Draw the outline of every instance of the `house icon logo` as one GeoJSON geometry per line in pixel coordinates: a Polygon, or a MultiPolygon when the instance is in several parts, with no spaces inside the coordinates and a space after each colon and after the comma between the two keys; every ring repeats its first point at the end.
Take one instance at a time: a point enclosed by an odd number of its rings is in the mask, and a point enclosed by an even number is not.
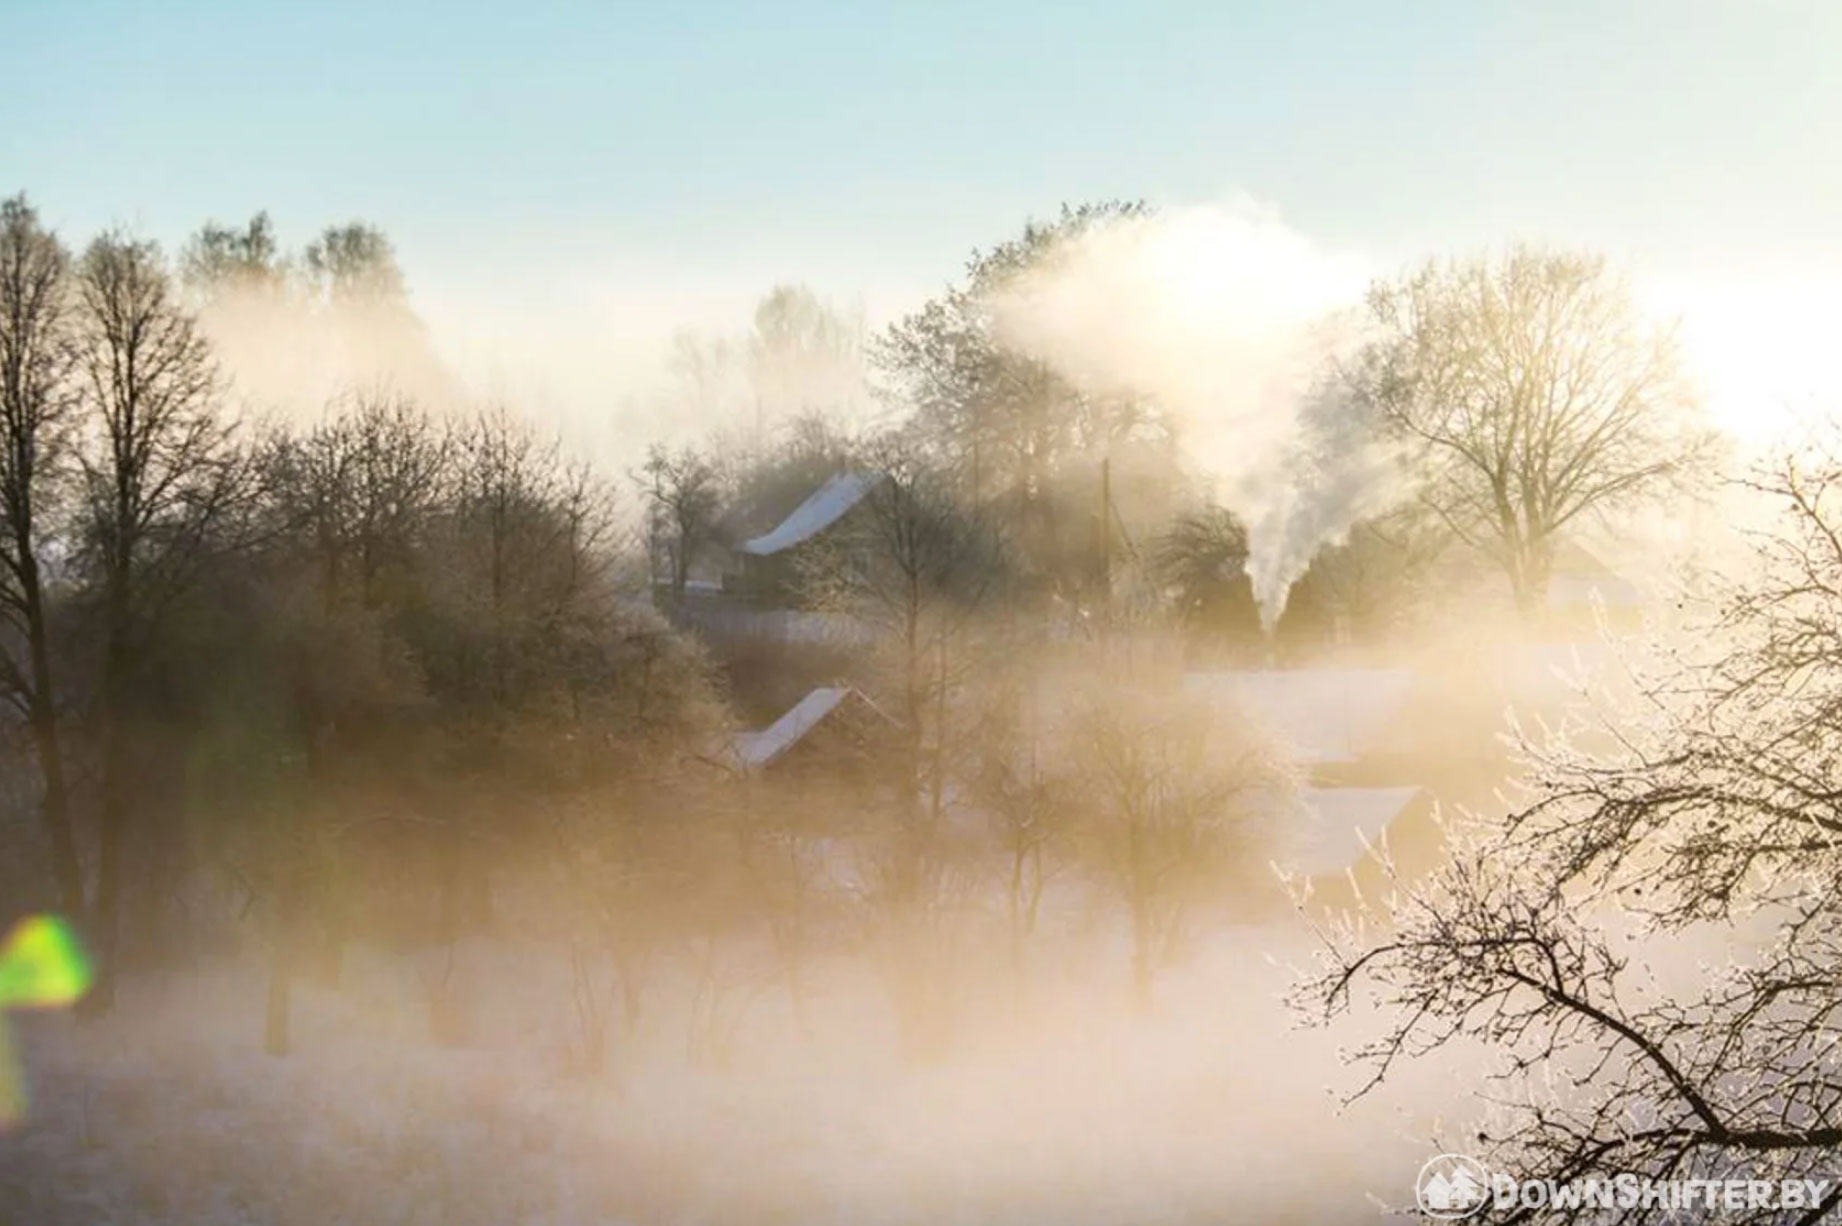
{"type": "Polygon", "coordinates": [[[1480,1211],[1489,1200],[1489,1181],[1487,1171],[1477,1160],[1464,1155],[1439,1154],[1422,1167],[1416,1182],[1417,1203],[1422,1213],[1431,1219],[1454,1220],[1466,1218],[1480,1211]]]}

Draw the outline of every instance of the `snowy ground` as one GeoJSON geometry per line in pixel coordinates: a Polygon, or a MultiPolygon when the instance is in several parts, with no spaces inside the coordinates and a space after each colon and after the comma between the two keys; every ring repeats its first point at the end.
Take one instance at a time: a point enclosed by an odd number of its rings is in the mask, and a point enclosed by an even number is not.
{"type": "Polygon", "coordinates": [[[1465,1114],[1466,1090],[1419,1069],[1420,1085],[1336,1114],[1328,1088],[1354,1084],[1332,1057],[1338,1036],[1296,1032],[1276,997],[1287,977],[1255,950],[1281,943],[1273,933],[1244,933],[1163,981],[1154,1015],[1141,1018],[1119,1000],[1124,965],[1097,959],[1051,988],[980,1012],[1009,1020],[983,1026],[942,1063],[919,1068],[896,1057],[880,995],[843,969],[819,981],[810,1040],[798,1037],[778,995],[763,992],[744,1017],[730,1070],[686,1060],[682,1011],[657,1000],[614,1076],[588,1079],[566,1072],[567,990],[531,951],[474,949],[465,955],[490,1007],[473,1048],[443,1051],[426,1043],[412,975],[399,965],[358,962],[339,992],[303,986],[296,1002],[297,1053],[279,1060],[260,1051],[261,979],[229,970],[194,973],[157,991],[137,984],[116,1020],[82,1025],[64,1017],[27,1017],[20,1033],[35,1097],[27,1124],[0,1139],[0,1226],[275,1223],[496,1225],[581,1223],[996,1224],[1334,1223],[1384,1220],[1378,1202],[1407,1199],[1438,1111],[1465,1114]]]}

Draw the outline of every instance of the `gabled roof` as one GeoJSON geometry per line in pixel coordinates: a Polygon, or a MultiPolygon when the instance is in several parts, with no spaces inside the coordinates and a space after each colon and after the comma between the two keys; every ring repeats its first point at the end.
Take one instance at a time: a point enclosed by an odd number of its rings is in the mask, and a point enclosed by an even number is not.
{"type": "Polygon", "coordinates": [[[760,769],[780,757],[804,738],[850,699],[858,700],[882,717],[882,711],[866,697],[847,685],[815,688],[768,727],[763,730],[737,733],[733,742],[735,754],[745,769],[760,769]]]}
{"type": "Polygon", "coordinates": [[[1303,765],[1337,765],[1355,763],[1390,737],[1413,692],[1413,674],[1404,670],[1364,669],[1301,669],[1283,670],[1193,672],[1185,676],[1185,687],[1211,701],[1234,707],[1260,723],[1290,747],[1303,765]]]}
{"type": "Polygon", "coordinates": [[[796,546],[828,528],[852,509],[873,489],[880,478],[877,474],[846,471],[832,476],[772,530],[743,543],[738,547],[740,552],[758,556],[769,556],[796,546]]]}

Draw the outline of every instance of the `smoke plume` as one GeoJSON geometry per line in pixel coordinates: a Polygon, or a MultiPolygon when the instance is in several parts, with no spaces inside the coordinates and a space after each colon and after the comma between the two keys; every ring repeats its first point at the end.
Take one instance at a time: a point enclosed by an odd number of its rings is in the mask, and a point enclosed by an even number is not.
{"type": "Polygon", "coordinates": [[[1174,418],[1221,500],[1243,521],[1249,535],[1248,573],[1268,631],[1283,611],[1288,593],[1320,548],[1339,542],[1359,520],[1384,508],[1396,493],[1390,457],[1368,433],[1328,372],[1359,340],[1353,308],[1368,277],[1361,261],[1324,252],[1267,211],[1237,205],[1194,207],[1115,221],[1071,238],[1052,260],[1008,287],[993,305],[1001,342],[1045,362],[1076,386],[1095,393],[1129,392],[1151,396],[1174,418]]]}

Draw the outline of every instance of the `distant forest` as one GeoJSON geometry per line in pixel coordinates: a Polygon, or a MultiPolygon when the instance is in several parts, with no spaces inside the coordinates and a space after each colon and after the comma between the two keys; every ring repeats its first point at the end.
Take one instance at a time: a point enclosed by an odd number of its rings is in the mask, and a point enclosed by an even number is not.
{"type": "MultiPolygon", "coordinates": [[[[1156,219],[1143,204],[1083,205],[973,254],[961,282],[877,334],[801,286],[774,288],[738,338],[683,338],[673,363],[686,417],[728,385],[757,407],[753,426],[650,451],[631,473],[595,472],[511,404],[470,401],[434,355],[386,236],[364,223],[330,228],[297,253],[280,249],[268,220],[203,227],[174,258],[124,232],[72,247],[19,195],[0,212],[0,694],[7,706],[0,818],[7,911],[56,910],[75,919],[103,970],[85,1008],[107,1013],[130,978],[241,950],[269,960],[268,1047],[288,1051],[292,985],[336,981],[350,942],[429,950],[506,927],[553,932],[575,952],[580,1060],[595,1067],[638,1014],[659,961],[748,941],[796,1002],[813,952],[869,945],[904,971],[890,980],[904,1035],[921,1049],[947,1040],[938,937],[972,897],[1000,899],[991,922],[1021,960],[1052,880],[1082,880],[1131,926],[1131,982],[1145,994],[1200,911],[1268,891],[1262,818],[1302,775],[1256,724],[1211,718],[1181,686],[1184,670],[1363,660],[1439,632],[1463,597],[1533,636],[1578,631],[1583,613],[1550,599],[1589,521],[1704,479],[1711,450],[1665,335],[1645,329],[1598,256],[1529,248],[1432,262],[1375,285],[1350,335],[1311,365],[1304,442],[1350,439],[1397,465],[1394,497],[1347,507],[1303,479],[1257,521],[1190,451],[1186,426],[1153,389],[1096,385],[1006,338],[993,305],[1098,234],[1156,219]],[[765,772],[749,737],[824,685],[849,690],[851,713],[797,762],[765,772]],[[820,887],[815,848],[853,846],[859,882],[847,898],[820,887]],[[325,388],[323,412],[305,419],[267,412],[260,389],[325,388]],[[818,523],[786,549],[747,549],[798,513],[818,523]],[[1295,563],[1256,557],[1278,524],[1307,544],[1295,563]],[[841,475],[851,479],[848,514],[801,508],[841,475]]],[[[463,1043],[471,1025],[466,996],[437,972],[423,983],[432,1038],[463,1043]]],[[[726,1024],[713,1006],[695,1042],[720,1049],[726,1024]]]]}

